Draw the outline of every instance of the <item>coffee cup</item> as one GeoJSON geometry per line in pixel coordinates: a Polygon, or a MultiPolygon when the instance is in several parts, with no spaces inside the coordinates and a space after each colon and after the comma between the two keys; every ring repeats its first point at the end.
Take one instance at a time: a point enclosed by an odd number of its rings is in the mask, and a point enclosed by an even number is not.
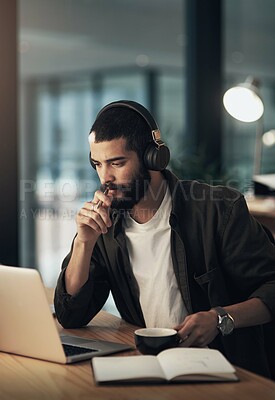
{"type": "Polygon", "coordinates": [[[179,343],[179,338],[176,330],[172,329],[164,328],[143,328],[135,331],[134,335],[135,339],[135,343],[138,350],[143,354],[147,354],[156,355],[160,352],[164,350],[169,348],[176,347],[179,343]]]}

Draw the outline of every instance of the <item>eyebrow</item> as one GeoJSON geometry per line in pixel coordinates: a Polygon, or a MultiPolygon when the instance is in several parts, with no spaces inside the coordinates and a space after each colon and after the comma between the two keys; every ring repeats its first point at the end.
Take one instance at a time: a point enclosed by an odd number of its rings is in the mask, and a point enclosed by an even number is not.
{"type": "MultiPolygon", "coordinates": [[[[115,157],[105,160],[104,162],[108,163],[116,161],[126,160],[128,158],[124,156],[117,156],[119,157],[115,157]]],[[[95,163],[100,162],[92,158],[90,159],[95,163]]]]}

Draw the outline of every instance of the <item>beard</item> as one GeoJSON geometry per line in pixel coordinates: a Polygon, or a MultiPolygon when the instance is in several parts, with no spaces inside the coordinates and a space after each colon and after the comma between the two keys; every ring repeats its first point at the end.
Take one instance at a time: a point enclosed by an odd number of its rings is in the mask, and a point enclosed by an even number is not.
{"type": "MultiPolygon", "coordinates": [[[[148,189],[149,185],[151,181],[151,177],[148,170],[142,165],[141,169],[135,173],[133,175],[131,180],[128,184],[124,184],[118,185],[110,183],[108,187],[111,190],[115,190],[119,191],[123,193],[123,197],[119,198],[114,198],[112,202],[112,208],[118,210],[128,211],[132,209],[145,195],[148,189]]],[[[104,191],[107,186],[106,185],[102,185],[100,190],[104,191]]]]}

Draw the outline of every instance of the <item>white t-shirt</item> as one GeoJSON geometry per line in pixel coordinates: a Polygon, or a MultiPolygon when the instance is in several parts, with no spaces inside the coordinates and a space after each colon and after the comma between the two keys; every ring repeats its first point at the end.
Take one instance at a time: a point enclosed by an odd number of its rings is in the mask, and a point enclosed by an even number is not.
{"type": "Polygon", "coordinates": [[[133,271],[139,287],[140,294],[139,298],[145,321],[147,327],[172,327],[183,321],[184,317],[188,314],[178,287],[173,268],[171,253],[171,229],[169,221],[172,205],[170,190],[167,188],[164,198],[159,208],[155,214],[147,223],[139,224],[128,215],[125,219],[124,224],[127,246],[133,271]]]}

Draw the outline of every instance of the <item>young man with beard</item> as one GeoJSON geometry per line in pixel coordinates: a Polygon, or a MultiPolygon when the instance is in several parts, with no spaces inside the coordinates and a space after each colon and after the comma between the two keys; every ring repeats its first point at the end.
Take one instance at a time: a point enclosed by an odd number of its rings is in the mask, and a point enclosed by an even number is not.
{"type": "Polygon", "coordinates": [[[102,309],[111,289],[118,311],[125,320],[136,325],[152,327],[176,327],[185,346],[207,346],[217,348],[225,354],[232,363],[268,376],[269,372],[263,340],[262,327],[273,319],[275,314],[275,247],[262,227],[249,213],[243,196],[237,191],[221,186],[214,187],[194,181],[179,181],[166,167],[169,161],[169,150],[161,140],[158,128],[152,115],[140,104],[128,101],[120,101],[109,104],[100,111],[89,135],[90,151],[90,161],[98,174],[102,187],[95,192],[93,200],[84,204],[77,216],[77,233],[70,253],[64,260],[55,295],[55,308],[58,319],[65,328],[77,328],[85,325],[102,309]]]}

